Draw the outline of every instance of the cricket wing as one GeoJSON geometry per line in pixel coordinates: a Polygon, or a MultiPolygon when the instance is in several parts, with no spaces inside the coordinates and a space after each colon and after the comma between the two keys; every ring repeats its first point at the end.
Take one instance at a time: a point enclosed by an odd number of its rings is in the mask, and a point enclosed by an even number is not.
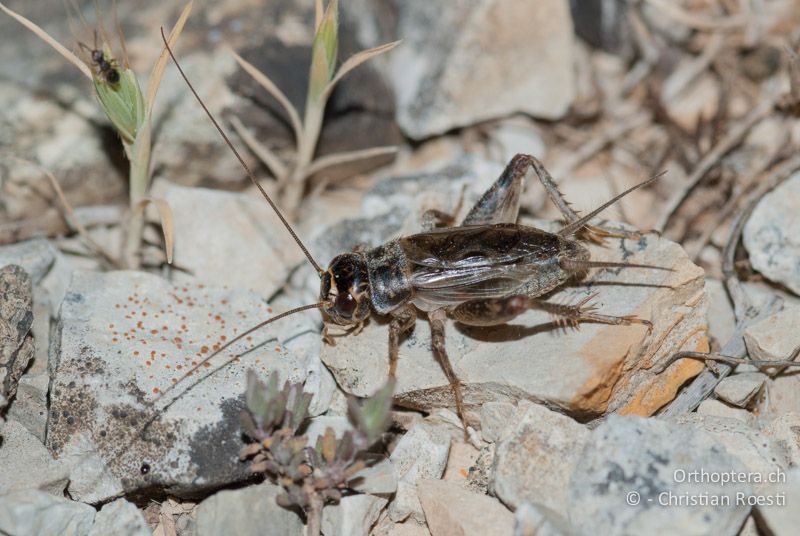
{"type": "Polygon", "coordinates": [[[528,293],[538,274],[556,262],[558,247],[558,237],[537,229],[513,224],[458,227],[414,235],[399,240],[400,244],[409,262],[411,283],[414,290],[414,301],[417,306],[426,310],[459,304],[469,300],[505,296],[520,292],[528,293]]]}

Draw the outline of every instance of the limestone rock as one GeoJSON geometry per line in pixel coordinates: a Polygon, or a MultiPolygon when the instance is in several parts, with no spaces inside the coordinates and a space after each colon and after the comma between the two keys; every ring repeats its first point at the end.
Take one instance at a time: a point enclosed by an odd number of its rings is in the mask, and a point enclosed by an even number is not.
{"type": "Polygon", "coordinates": [[[398,479],[397,493],[389,506],[389,517],[396,522],[402,521],[411,516],[417,523],[423,523],[425,518],[417,494],[417,482],[422,479],[437,479],[441,477],[446,466],[450,447],[450,435],[444,425],[434,426],[424,422],[414,426],[400,439],[391,455],[390,460],[395,468],[398,479]]]}
{"type": "Polygon", "coordinates": [[[17,265],[12,264],[0,268],[0,395],[7,399],[13,398],[16,393],[18,383],[34,353],[33,339],[29,334],[33,321],[33,303],[31,278],[23,268],[17,265]]]}
{"type": "Polygon", "coordinates": [[[764,374],[757,372],[745,372],[731,375],[722,380],[715,389],[715,394],[721,399],[729,403],[739,407],[746,407],[752,399],[760,390],[764,384],[766,377],[764,374]]]}
{"type": "Polygon", "coordinates": [[[36,489],[48,492],[58,496],[62,496],[68,480],[68,473],[63,464],[56,462],[39,439],[35,437],[21,424],[10,418],[0,425],[0,494],[19,490],[36,489]]]}
{"type": "Polygon", "coordinates": [[[744,227],[743,242],[750,256],[750,262],[754,268],[773,281],[783,284],[796,294],[800,294],[800,232],[800,211],[797,203],[800,198],[800,172],[795,174],[761,199],[744,227]]]}
{"type": "Polygon", "coordinates": [[[769,534],[776,536],[791,536],[797,532],[797,527],[800,522],[800,511],[790,505],[800,503],[800,469],[794,468],[785,473],[785,481],[775,483],[769,486],[762,495],[763,504],[757,506],[756,513],[760,525],[766,529],[769,534]]]}
{"type": "MultiPolygon", "coordinates": [[[[156,400],[193,366],[257,319],[268,317],[273,311],[256,295],[240,290],[226,290],[197,284],[174,286],[155,276],[136,272],[89,273],[77,272],[63,304],[54,351],[58,358],[53,381],[47,439],[49,448],[58,456],[74,462],[70,493],[86,502],[99,502],[128,491],[157,486],[178,497],[247,477],[247,466],[237,460],[242,446],[239,413],[243,409],[244,373],[251,368],[264,378],[276,370],[282,379],[302,381],[309,366],[284,346],[304,326],[298,321],[267,327],[238,342],[210,363],[213,367],[238,354],[240,359],[199,383],[164,411],[165,404],[190,384],[182,384],[154,406],[156,400]],[[146,422],[153,419],[145,435],[141,434],[146,422]]],[[[195,376],[203,377],[214,368],[202,368],[195,376]]]]}
{"type": "Polygon", "coordinates": [[[351,536],[366,536],[370,535],[370,529],[377,520],[383,508],[388,502],[386,498],[365,494],[356,494],[343,497],[338,504],[331,504],[324,507],[322,518],[322,533],[326,536],[346,535],[351,536]]]}
{"type": "Polygon", "coordinates": [[[471,534],[509,534],[513,531],[514,515],[498,501],[491,497],[467,491],[455,484],[437,480],[419,480],[417,484],[418,495],[424,511],[427,524],[432,536],[455,536],[471,534]]]}
{"type": "Polygon", "coordinates": [[[723,283],[715,279],[706,278],[706,289],[709,296],[709,305],[708,318],[709,334],[717,343],[719,348],[725,345],[734,333],[736,323],[733,309],[723,283]]]}
{"type": "Polygon", "coordinates": [[[541,505],[528,503],[524,503],[515,511],[515,517],[514,536],[571,536],[573,532],[566,519],[555,512],[541,505]]]}
{"type": "Polygon", "coordinates": [[[532,4],[501,0],[462,0],[441,5],[420,0],[398,3],[397,35],[403,38],[403,45],[392,52],[390,57],[391,75],[397,100],[397,119],[405,134],[414,139],[421,139],[484,120],[521,112],[547,119],[557,119],[567,111],[575,92],[572,62],[573,42],[572,23],[567,0],[547,0],[532,4]]]}
{"type": "Polygon", "coordinates": [[[567,501],[570,476],[589,434],[586,428],[568,417],[536,404],[531,404],[516,424],[508,437],[498,444],[491,479],[491,488],[494,494],[513,509],[525,503],[539,503],[562,515],[566,515],[567,501]]]}
{"type": "MultiPolygon", "coordinates": [[[[164,198],[170,205],[174,217],[175,239],[174,259],[176,264],[187,267],[193,274],[188,279],[179,272],[175,273],[177,283],[187,279],[217,286],[230,285],[234,280],[237,287],[253,290],[266,297],[273,295],[285,282],[290,271],[305,258],[274,212],[260,195],[180,186],[162,181],[154,186],[153,195],[164,198]]],[[[254,317],[251,322],[258,323],[254,317]]]]}
{"type": "Polygon", "coordinates": [[[505,437],[515,422],[513,418],[517,412],[517,407],[508,402],[500,401],[489,401],[481,406],[480,415],[481,434],[483,439],[490,442],[497,442],[505,437]]]}
{"type": "Polygon", "coordinates": [[[113,534],[123,536],[149,536],[153,533],[148,526],[141,512],[134,504],[123,499],[119,499],[103,506],[99,512],[95,515],[94,523],[88,536],[104,536],[113,534]]]}
{"type": "Polygon", "coordinates": [[[696,413],[699,415],[703,415],[726,418],[736,419],[747,424],[753,423],[753,414],[746,410],[729,404],[720,400],[714,399],[705,399],[698,407],[696,413]]]}
{"type": "Polygon", "coordinates": [[[800,323],[800,306],[788,306],[782,310],[748,327],[745,332],[744,337],[750,356],[757,360],[784,360],[789,358],[794,351],[800,348],[800,333],[796,328],[800,323]]]}
{"type": "Polygon", "coordinates": [[[199,504],[196,511],[197,517],[196,531],[197,536],[216,536],[222,534],[235,534],[241,536],[253,536],[264,535],[266,530],[270,535],[281,536],[302,536],[304,532],[303,524],[297,513],[279,506],[276,502],[276,498],[281,491],[280,487],[269,483],[265,483],[236,490],[226,490],[216,493],[199,504]]]}
{"type": "Polygon", "coordinates": [[[62,498],[43,491],[35,490],[26,490],[0,495],[0,533],[14,535],[64,535],[87,536],[90,532],[95,515],[95,509],[88,505],[62,498]]]}
{"type": "Polygon", "coordinates": [[[569,518],[579,534],[681,534],[689,532],[695,534],[736,535],[750,511],[750,506],[738,506],[735,500],[737,491],[748,495],[752,489],[745,483],[712,483],[689,479],[687,475],[692,471],[714,473],[744,471],[746,467],[711,436],[690,426],[676,424],[657,419],[611,416],[593,431],[580,457],[570,483],[569,504],[569,518]],[[702,495],[713,497],[728,497],[729,505],[697,505],[669,506],[672,502],[702,495]]]}

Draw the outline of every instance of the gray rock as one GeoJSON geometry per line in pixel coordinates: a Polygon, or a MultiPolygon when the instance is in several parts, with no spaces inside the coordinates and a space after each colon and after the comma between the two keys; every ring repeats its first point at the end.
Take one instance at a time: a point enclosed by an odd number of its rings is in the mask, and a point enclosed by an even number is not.
{"type": "MultiPolygon", "coordinates": [[[[53,380],[47,445],[58,457],[73,460],[70,493],[86,502],[100,502],[126,491],[157,486],[178,497],[247,477],[247,466],[237,460],[241,445],[239,415],[243,407],[244,373],[253,368],[262,378],[277,370],[282,380],[302,381],[308,366],[283,345],[298,329],[305,330],[297,321],[266,327],[211,361],[214,367],[238,353],[241,360],[200,382],[166,410],[161,409],[172,397],[155,402],[187,370],[257,318],[266,318],[273,312],[258,296],[244,291],[206,287],[201,284],[174,286],[157,277],[137,272],[77,273],[64,301],[54,351],[58,357],[53,380]],[[145,423],[154,418],[145,436],[141,435],[145,423]]],[[[172,394],[184,392],[180,385],[172,394]]]]}
{"type": "Polygon", "coordinates": [[[0,268],[0,395],[7,399],[13,398],[17,391],[18,382],[33,356],[34,352],[33,340],[29,333],[33,320],[33,302],[31,278],[20,265],[11,264],[0,268]]]}
{"type": "Polygon", "coordinates": [[[557,513],[542,505],[525,503],[518,507],[515,513],[515,517],[514,536],[571,536],[573,532],[566,519],[565,519],[557,513]]]}
{"type": "Polygon", "coordinates": [[[756,514],[760,526],[766,529],[767,533],[776,536],[791,536],[797,533],[797,528],[800,521],[800,510],[791,505],[800,504],[800,468],[793,468],[785,473],[782,481],[776,482],[767,488],[760,497],[762,504],[757,505],[756,514]]]}
{"type": "Polygon", "coordinates": [[[796,467],[800,466],[800,414],[793,412],[787,412],[779,415],[764,425],[761,430],[780,451],[782,455],[779,462],[782,467],[796,467]]]}
{"type": "Polygon", "coordinates": [[[512,419],[517,411],[517,407],[508,402],[498,401],[491,401],[484,404],[480,410],[480,415],[481,435],[484,440],[490,442],[497,442],[507,434],[514,423],[512,419]]]}
{"type": "Polygon", "coordinates": [[[282,491],[279,487],[270,483],[259,484],[241,489],[221,491],[202,501],[197,507],[196,513],[197,519],[196,527],[198,536],[215,536],[223,534],[235,534],[239,536],[259,536],[267,533],[277,536],[303,536],[304,526],[298,514],[277,505],[276,498],[282,491]]]}
{"type": "Polygon", "coordinates": [[[784,360],[789,358],[794,351],[800,348],[800,332],[796,329],[800,322],[800,306],[788,306],[782,310],[748,327],[745,331],[744,338],[751,359],[762,360],[784,360]]]}
{"type": "Polygon", "coordinates": [[[455,484],[438,480],[419,480],[417,484],[417,490],[425,515],[425,519],[432,536],[453,536],[473,534],[477,535],[500,534],[509,534],[513,531],[514,515],[497,500],[489,496],[467,491],[455,484]]]}
{"type": "Polygon", "coordinates": [[[764,374],[757,372],[745,372],[731,375],[722,380],[713,391],[719,398],[729,403],[739,407],[746,407],[763,386],[766,379],[764,374]]]}
{"type": "Polygon", "coordinates": [[[736,419],[747,424],[751,424],[754,419],[753,414],[746,410],[729,404],[720,400],[714,399],[706,399],[697,407],[697,414],[726,418],[736,419]]]}
{"type": "Polygon", "coordinates": [[[56,259],[57,253],[49,241],[43,238],[37,238],[11,245],[0,247],[0,267],[10,264],[20,265],[29,274],[34,285],[42,281],[49,271],[56,259]]]}
{"type": "Polygon", "coordinates": [[[400,440],[389,458],[394,467],[398,478],[397,491],[388,511],[391,521],[400,522],[411,516],[417,523],[424,523],[425,517],[417,495],[417,482],[421,479],[437,479],[441,477],[446,467],[450,444],[450,434],[445,425],[434,426],[427,423],[420,423],[412,427],[400,440]]]}
{"type": "Polygon", "coordinates": [[[527,410],[516,424],[508,437],[498,444],[490,484],[493,493],[513,509],[525,503],[538,503],[551,509],[565,517],[570,477],[590,432],[582,425],[568,417],[536,404],[530,404],[527,410]]]}
{"type": "Polygon", "coordinates": [[[780,446],[774,442],[762,432],[736,419],[689,413],[670,419],[674,422],[708,433],[733,456],[742,462],[751,476],[750,483],[755,491],[760,491],[764,483],[768,483],[771,475],[778,474],[788,467],[784,462],[780,446]]]}
{"type": "Polygon", "coordinates": [[[94,523],[90,532],[90,536],[105,536],[109,535],[122,536],[151,536],[152,532],[145,520],[141,512],[134,504],[123,499],[119,499],[103,506],[99,512],[95,515],[94,523]]]}
{"type": "Polygon", "coordinates": [[[38,489],[55,495],[62,496],[68,481],[68,470],[63,464],[56,461],[38,438],[34,437],[24,426],[9,417],[4,423],[0,423],[0,494],[8,493],[13,491],[31,489],[38,489]]]}
{"type": "Polygon", "coordinates": [[[55,496],[47,492],[35,490],[26,490],[0,495],[0,533],[12,535],[46,535],[85,536],[89,535],[95,515],[95,509],[88,505],[55,496]]]}
{"type": "Polygon", "coordinates": [[[706,278],[706,288],[709,298],[709,308],[708,315],[709,335],[717,342],[719,349],[726,344],[734,333],[736,321],[731,303],[723,284],[723,283],[715,279],[706,278]]]}
{"type": "Polygon", "coordinates": [[[415,0],[399,3],[397,32],[404,44],[390,53],[391,75],[397,100],[397,119],[404,133],[413,139],[421,139],[484,120],[522,112],[541,118],[557,119],[566,112],[574,97],[572,21],[567,0],[548,0],[531,4],[502,0],[462,0],[444,5],[415,0]]]}
{"type": "Polygon", "coordinates": [[[179,271],[175,271],[175,281],[179,284],[184,281],[200,281],[206,284],[222,286],[234,283],[238,287],[252,290],[266,297],[272,296],[285,282],[292,268],[305,258],[274,212],[258,193],[249,194],[180,186],[159,180],[154,186],[152,195],[164,198],[170,205],[174,217],[175,239],[174,262],[191,270],[193,276],[187,276],[179,271]]]}
{"type": "Polygon", "coordinates": [[[377,520],[384,506],[388,503],[388,499],[368,494],[358,494],[343,497],[338,504],[332,504],[324,507],[322,517],[322,534],[329,536],[347,535],[352,536],[368,536],[371,528],[377,520]]]}
{"type": "Polygon", "coordinates": [[[713,438],[702,431],[657,419],[611,416],[594,430],[580,457],[570,483],[569,518],[578,533],[593,534],[694,534],[735,535],[748,515],[751,507],[736,505],[736,493],[750,494],[750,487],[745,483],[712,483],[702,477],[703,472],[708,475],[745,471],[745,466],[713,438]],[[697,501],[729,501],[728,505],[688,505],[692,498],[697,501]],[[683,501],[681,506],[668,506],[683,501]]]}
{"type": "Polygon", "coordinates": [[[348,484],[351,489],[363,493],[379,495],[390,495],[396,492],[398,486],[397,479],[397,475],[393,464],[387,459],[383,459],[377,463],[362,470],[355,474],[352,479],[348,484]]]}
{"type": "Polygon", "coordinates": [[[800,172],[795,174],[761,199],[744,227],[743,242],[749,254],[751,263],[754,268],[773,281],[783,284],[796,294],[800,294],[800,232],[800,210],[798,210],[798,199],[800,199],[800,172]]]}

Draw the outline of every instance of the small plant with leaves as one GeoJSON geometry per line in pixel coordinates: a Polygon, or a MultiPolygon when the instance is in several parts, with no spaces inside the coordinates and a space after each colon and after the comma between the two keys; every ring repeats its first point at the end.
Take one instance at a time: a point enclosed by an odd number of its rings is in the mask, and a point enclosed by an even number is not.
{"type": "MultiPolygon", "coordinates": [[[[120,265],[130,268],[139,267],[142,232],[144,224],[144,210],[147,204],[152,203],[158,208],[165,240],[167,261],[171,263],[173,235],[171,211],[165,200],[147,196],[151,175],[152,127],[152,114],[156,96],[169,55],[164,47],[151,72],[146,93],[142,92],[138,79],[128,65],[124,39],[120,31],[119,36],[124,58],[121,64],[113,54],[110,40],[101,26],[101,43],[97,43],[97,32],[93,49],[82,43],[80,47],[88,53],[88,58],[84,61],[58,42],[38,25],[0,3],[0,9],[18,21],[74,65],[92,82],[95,95],[102,109],[119,135],[129,163],[129,195],[130,217],[127,223],[125,244],[120,265]]],[[[184,7],[169,36],[170,47],[176,42],[191,12],[193,0],[184,7]]]]}
{"type": "Polygon", "coordinates": [[[338,50],[338,0],[332,0],[323,8],[323,0],[316,0],[315,19],[315,32],[312,44],[308,88],[303,119],[287,97],[270,78],[234,52],[234,56],[239,65],[276,99],[287,113],[296,140],[296,156],[288,166],[271,150],[256,139],[237,118],[233,118],[232,124],[242,139],[276,177],[281,196],[281,205],[291,219],[299,206],[309,177],[325,168],[344,163],[396,152],[396,146],[386,146],[333,154],[314,159],[317,142],[322,128],[326,104],[334,88],[345,75],[366,61],[398,46],[399,41],[389,43],[357,53],[345,61],[337,70],[338,50]]]}
{"type": "Polygon", "coordinates": [[[349,400],[349,419],[353,427],[338,438],[329,426],[312,446],[307,437],[298,433],[307,418],[311,394],[303,392],[303,384],[285,382],[280,390],[277,374],[272,374],[265,386],[252,371],[248,374],[246,398],[247,410],[242,415],[242,422],[246,434],[257,442],[244,448],[240,456],[242,460],[251,459],[250,471],[268,475],[285,490],[278,498],[278,503],[286,507],[299,506],[308,516],[309,535],[319,535],[322,509],[325,503],[338,502],[359,474],[380,458],[368,455],[366,450],[376,442],[390,425],[390,412],[394,383],[390,381],[372,397],[367,399],[360,404],[353,399],[349,400]]]}

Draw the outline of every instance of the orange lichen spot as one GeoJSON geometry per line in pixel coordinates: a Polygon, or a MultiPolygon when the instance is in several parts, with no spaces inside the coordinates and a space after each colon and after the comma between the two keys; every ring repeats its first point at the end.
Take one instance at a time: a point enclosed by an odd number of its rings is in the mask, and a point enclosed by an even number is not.
{"type": "Polygon", "coordinates": [[[275,346],[274,349],[276,352],[280,352],[281,349],[280,346],[275,346]]]}
{"type": "Polygon", "coordinates": [[[163,325],[161,329],[163,330],[161,331],[167,331],[168,329],[169,328],[165,325],[163,325]]]}
{"type": "Polygon", "coordinates": [[[204,289],[205,287],[205,285],[203,284],[199,284],[197,285],[199,289],[204,289]]]}
{"type": "Polygon", "coordinates": [[[468,470],[464,468],[460,468],[458,471],[459,475],[463,477],[463,478],[467,478],[469,475],[469,474],[468,470]]]}
{"type": "Polygon", "coordinates": [[[118,309],[122,306],[120,304],[116,304],[113,306],[117,309],[118,309]]]}
{"type": "Polygon", "coordinates": [[[204,362],[203,365],[205,368],[209,368],[211,365],[210,363],[206,362],[204,362]]]}
{"type": "Polygon", "coordinates": [[[252,336],[247,335],[249,336],[246,337],[246,341],[251,342],[252,340],[252,336]]]}
{"type": "Polygon", "coordinates": [[[186,324],[182,324],[181,326],[181,330],[185,332],[186,331],[189,329],[187,328],[186,324]]]}
{"type": "Polygon", "coordinates": [[[190,307],[194,307],[195,304],[196,303],[190,300],[187,300],[187,306],[190,307]]]}
{"type": "Polygon", "coordinates": [[[174,376],[171,380],[173,384],[176,384],[178,382],[177,378],[174,378],[174,376]]]}
{"type": "Polygon", "coordinates": [[[218,343],[217,343],[213,345],[212,348],[215,351],[219,351],[219,350],[221,347],[222,346],[218,343]]]}
{"type": "Polygon", "coordinates": [[[143,317],[149,316],[147,315],[149,314],[145,311],[142,311],[142,313],[141,313],[143,317]]]}
{"type": "Polygon", "coordinates": [[[160,332],[156,329],[152,329],[151,331],[150,329],[150,333],[153,335],[155,335],[159,333],[160,332]]]}
{"type": "Polygon", "coordinates": [[[219,337],[221,342],[222,340],[223,342],[227,340],[227,336],[223,335],[222,335],[219,337]]]}
{"type": "Polygon", "coordinates": [[[227,299],[223,299],[219,302],[223,305],[227,305],[228,304],[228,300],[227,299]]]}
{"type": "Polygon", "coordinates": [[[188,292],[188,288],[187,287],[182,287],[181,289],[183,293],[188,292]]]}
{"type": "Polygon", "coordinates": [[[181,344],[177,344],[176,347],[179,351],[180,350],[182,349],[182,345],[181,344]]]}
{"type": "Polygon", "coordinates": [[[114,324],[109,324],[109,329],[113,329],[115,327],[114,324]]]}
{"type": "Polygon", "coordinates": [[[182,316],[180,317],[182,321],[186,321],[187,319],[187,317],[186,316],[182,316]]]}
{"type": "Polygon", "coordinates": [[[196,361],[192,361],[191,363],[193,367],[198,365],[198,362],[196,361]]]}
{"type": "Polygon", "coordinates": [[[183,342],[182,338],[180,337],[175,337],[174,340],[176,343],[180,343],[183,342]]]}
{"type": "Polygon", "coordinates": [[[155,350],[152,350],[150,353],[151,358],[155,358],[156,352],[155,350]]]}
{"type": "Polygon", "coordinates": [[[204,346],[201,347],[201,353],[208,353],[209,351],[209,347],[204,345],[204,346]]]}
{"type": "Polygon", "coordinates": [[[149,360],[147,360],[146,363],[147,366],[151,366],[151,361],[149,360]]]}
{"type": "Polygon", "coordinates": [[[222,320],[222,317],[218,314],[214,316],[214,319],[218,321],[222,320]]]}
{"type": "Polygon", "coordinates": [[[131,311],[131,316],[136,316],[136,311],[131,311]]]}
{"type": "Polygon", "coordinates": [[[136,325],[138,329],[139,328],[142,329],[144,328],[143,323],[142,321],[138,321],[136,325]]]}
{"type": "Polygon", "coordinates": [[[112,338],[112,343],[116,343],[118,342],[118,338],[117,337],[113,337],[115,338],[112,338]]]}
{"type": "Polygon", "coordinates": [[[166,353],[163,352],[159,355],[162,357],[166,357],[166,353]]]}
{"type": "Polygon", "coordinates": [[[165,367],[163,368],[167,369],[171,369],[171,366],[168,364],[167,364],[163,366],[165,367]]]}
{"type": "Polygon", "coordinates": [[[272,313],[273,311],[274,310],[270,307],[267,307],[267,311],[268,313],[272,313]]]}
{"type": "Polygon", "coordinates": [[[139,357],[140,353],[138,350],[136,350],[133,352],[133,356],[137,357],[138,355],[139,357]]]}
{"type": "Polygon", "coordinates": [[[179,304],[183,304],[184,302],[184,300],[179,298],[177,300],[178,305],[179,304]]]}
{"type": "Polygon", "coordinates": [[[130,295],[127,299],[128,302],[133,302],[133,297],[131,296],[130,295]]]}
{"type": "Polygon", "coordinates": [[[158,387],[154,387],[152,391],[154,394],[158,394],[160,393],[160,389],[158,387]]]}
{"type": "Polygon", "coordinates": [[[178,364],[177,364],[175,368],[177,369],[175,370],[180,370],[184,367],[182,365],[178,364]]]}

